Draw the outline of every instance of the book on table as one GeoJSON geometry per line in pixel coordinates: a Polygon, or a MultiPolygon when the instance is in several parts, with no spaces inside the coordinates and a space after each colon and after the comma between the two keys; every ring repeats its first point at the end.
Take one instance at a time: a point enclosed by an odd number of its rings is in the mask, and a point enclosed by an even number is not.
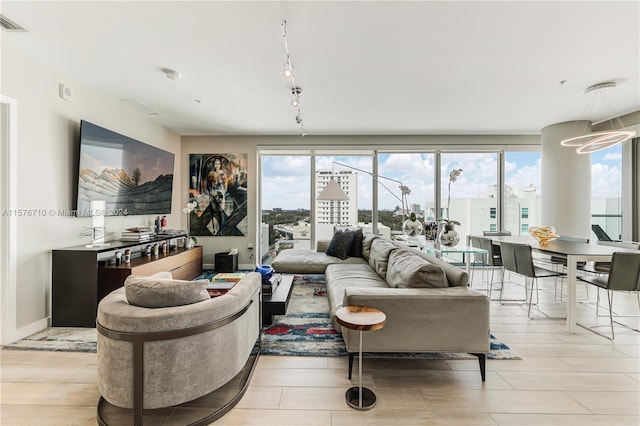
{"type": "Polygon", "coordinates": [[[237,282],[235,281],[229,281],[215,282],[211,281],[207,286],[207,291],[211,297],[220,296],[227,293],[237,282]]]}
{"type": "Polygon", "coordinates": [[[244,277],[245,273],[239,272],[234,272],[230,273],[219,273],[214,276],[211,278],[211,282],[216,283],[232,282],[234,283],[238,282],[244,277]]]}

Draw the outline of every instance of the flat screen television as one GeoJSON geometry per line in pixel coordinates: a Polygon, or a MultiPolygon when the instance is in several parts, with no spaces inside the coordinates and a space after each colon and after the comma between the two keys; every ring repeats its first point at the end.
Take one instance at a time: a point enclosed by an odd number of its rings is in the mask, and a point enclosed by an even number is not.
{"type": "Polygon", "coordinates": [[[91,201],[105,201],[105,210],[101,214],[107,216],[165,214],[171,213],[171,207],[175,154],[155,147],[82,120],[80,128],[80,141],[76,208],[78,216],[92,216],[91,201]]]}

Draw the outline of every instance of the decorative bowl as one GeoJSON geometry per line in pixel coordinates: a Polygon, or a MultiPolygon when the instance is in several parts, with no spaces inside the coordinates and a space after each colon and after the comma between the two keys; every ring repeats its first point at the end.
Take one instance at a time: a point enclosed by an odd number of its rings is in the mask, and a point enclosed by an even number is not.
{"type": "Polygon", "coordinates": [[[551,241],[555,240],[560,236],[556,234],[556,228],[552,226],[542,226],[540,227],[529,227],[528,231],[531,236],[538,241],[540,245],[547,245],[551,241]]]}

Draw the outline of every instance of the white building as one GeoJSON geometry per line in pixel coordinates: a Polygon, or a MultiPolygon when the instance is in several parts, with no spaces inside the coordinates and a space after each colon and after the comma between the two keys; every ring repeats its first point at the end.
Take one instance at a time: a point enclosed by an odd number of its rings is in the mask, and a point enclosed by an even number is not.
{"type": "Polygon", "coordinates": [[[335,201],[315,200],[316,239],[330,239],[333,234],[334,226],[342,227],[353,226],[358,222],[358,209],[357,202],[358,196],[357,187],[357,174],[350,170],[334,171],[323,171],[316,171],[316,196],[323,190],[331,179],[334,179],[338,185],[349,198],[349,200],[341,201],[335,201]]]}

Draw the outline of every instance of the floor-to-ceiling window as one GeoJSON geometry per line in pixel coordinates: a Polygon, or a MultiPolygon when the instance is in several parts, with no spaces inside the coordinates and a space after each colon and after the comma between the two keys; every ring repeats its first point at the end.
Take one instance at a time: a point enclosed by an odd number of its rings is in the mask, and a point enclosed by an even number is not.
{"type": "MultiPolygon", "coordinates": [[[[622,144],[618,144],[611,147],[591,154],[592,161],[591,172],[591,186],[592,200],[591,204],[592,226],[599,226],[610,239],[618,240],[622,239],[623,226],[622,213],[622,144]]],[[[606,238],[602,233],[599,237],[593,232],[594,238],[606,238]]]]}
{"type": "Polygon", "coordinates": [[[541,171],[540,164],[541,154],[537,152],[505,152],[505,162],[504,166],[505,182],[503,203],[504,207],[504,230],[509,231],[514,235],[527,235],[529,226],[541,226],[541,171]]]}
{"type": "Polygon", "coordinates": [[[461,222],[456,228],[464,245],[464,236],[505,229],[515,234],[526,234],[529,226],[540,225],[540,152],[505,152],[503,156],[499,151],[473,152],[415,152],[315,150],[309,149],[281,155],[272,151],[260,155],[261,179],[261,239],[260,256],[264,263],[279,250],[294,247],[314,247],[317,240],[328,240],[337,227],[362,226],[366,230],[390,237],[402,235],[402,224],[413,212],[422,223],[433,223],[442,218],[461,222]],[[318,200],[319,195],[330,180],[334,180],[348,199],[338,200],[318,200]],[[504,189],[499,191],[501,167],[504,174],[504,189]],[[401,185],[410,190],[403,199],[401,185]],[[440,187],[436,188],[436,176],[440,181],[440,187]],[[378,225],[374,227],[373,222],[377,218],[378,225]],[[504,157],[504,164],[498,164],[504,157]]]}
{"type": "Polygon", "coordinates": [[[434,196],[435,192],[434,179],[434,153],[379,153],[378,158],[378,218],[379,226],[378,232],[383,235],[388,234],[394,234],[398,235],[402,233],[402,224],[413,212],[421,222],[435,222],[436,218],[434,207],[434,196]],[[410,191],[403,200],[401,185],[406,187],[410,191]],[[402,206],[403,202],[407,205],[402,206]]]}
{"type": "Polygon", "coordinates": [[[311,160],[309,155],[262,155],[260,159],[261,177],[260,185],[261,191],[260,198],[261,214],[260,245],[258,252],[260,263],[269,263],[279,250],[295,247],[300,248],[309,248],[311,235],[310,210],[310,198],[311,180],[310,171],[311,160]]]}
{"type": "Polygon", "coordinates": [[[316,197],[314,197],[315,209],[315,240],[331,240],[335,228],[354,227],[360,223],[365,229],[371,221],[372,201],[372,165],[373,157],[369,155],[351,155],[347,156],[315,155],[315,161],[316,197]],[[348,199],[342,200],[318,200],[317,195],[321,193],[330,180],[334,180],[348,199]]]}
{"type": "Polygon", "coordinates": [[[463,244],[465,235],[477,235],[486,230],[499,229],[498,204],[498,153],[442,153],[440,162],[441,190],[441,218],[460,222],[455,227],[463,244]]]}

